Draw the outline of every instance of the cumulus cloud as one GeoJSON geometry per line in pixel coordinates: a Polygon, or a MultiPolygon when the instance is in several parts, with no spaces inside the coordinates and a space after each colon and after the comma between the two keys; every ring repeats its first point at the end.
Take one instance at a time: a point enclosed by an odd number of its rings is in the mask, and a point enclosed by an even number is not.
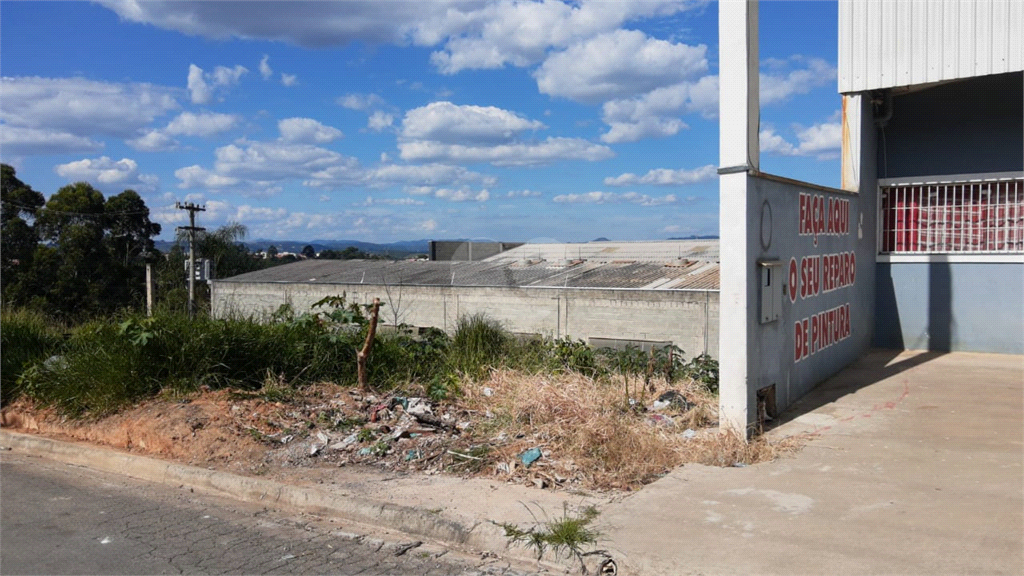
{"type": "Polygon", "coordinates": [[[580,138],[549,137],[545,140],[536,142],[520,142],[487,146],[478,146],[455,144],[449,144],[433,141],[412,141],[399,143],[400,155],[403,159],[417,161],[448,161],[460,163],[488,162],[497,166],[532,165],[549,163],[562,160],[574,160],[597,161],[608,159],[614,156],[614,152],[606,146],[595,144],[580,138]]]}
{"type": "Polygon", "coordinates": [[[600,191],[578,194],[567,194],[555,196],[552,200],[556,203],[575,204],[597,204],[626,203],[644,206],[658,206],[677,202],[676,195],[670,194],[660,197],[654,197],[636,192],[616,193],[600,191]]]}
{"type": "Polygon", "coordinates": [[[615,30],[573,45],[564,51],[551,55],[535,72],[538,88],[542,93],[586,103],[598,103],[606,100],[643,93],[698,76],[708,69],[707,46],[693,46],[652,38],[637,30],[615,30]]]}
{"type": "Polygon", "coordinates": [[[187,79],[187,88],[190,93],[191,101],[196,104],[207,104],[213,99],[214,93],[218,88],[224,88],[238,83],[241,77],[247,73],[248,69],[240,65],[231,68],[217,65],[213,71],[208,73],[195,64],[190,64],[187,79]]]}
{"type": "Polygon", "coordinates": [[[798,143],[794,144],[775,131],[774,127],[768,125],[759,132],[760,149],[762,153],[783,156],[814,156],[820,160],[832,159],[837,157],[842,145],[842,127],[840,122],[825,122],[806,127],[794,125],[794,131],[798,143]]]}
{"type": "Polygon", "coordinates": [[[184,112],[169,122],[163,131],[169,135],[174,135],[207,137],[218,134],[231,129],[238,123],[239,118],[235,115],[215,113],[205,113],[197,114],[189,112],[184,112]]]}
{"type": "Polygon", "coordinates": [[[317,120],[309,118],[290,118],[279,120],[278,125],[280,136],[280,140],[284,142],[315,144],[325,144],[343,137],[342,131],[322,124],[317,120]]]}
{"type": "Polygon", "coordinates": [[[490,194],[488,190],[473,191],[467,188],[454,189],[446,188],[434,190],[433,195],[434,197],[447,200],[451,202],[464,202],[468,201],[485,202],[490,198],[490,194]]]}
{"type": "Polygon", "coordinates": [[[12,77],[0,80],[3,102],[0,112],[3,128],[0,132],[5,153],[15,155],[82,152],[98,150],[103,145],[97,138],[107,136],[122,138],[134,138],[155,119],[179,108],[174,89],[142,83],[111,83],[75,78],[12,77]]]}
{"type": "Polygon", "coordinates": [[[360,205],[364,206],[383,205],[395,206],[410,205],[425,205],[424,201],[406,197],[404,198],[374,198],[371,196],[367,196],[365,200],[360,205]]]}
{"type": "Polygon", "coordinates": [[[712,180],[717,177],[717,167],[713,165],[707,165],[692,170],[682,169],[675,170],[662,168],[649,170],[643,177],[630,173],[625,173],[615,177],[606,177],[603,182],[607,186],[628,186],[642,184],[664,186],[677,186],[697,183],[712,180]]]}
{"type": "Polygon", "coordinates": [[[604,122],[609,125],[610,130],[601,136],[602,141],[609,143],[630,142],[653,137],[671,136],[688,127],[678,116],[697,112],[708,119],[717,114],[718,96],[718,76],[705,76],[693,82],[688,81],[658,88],[635,98],[612,100],[605,102],[602,108],[604,122]]]}
{"type": "Polygon", "coordinates": [[[524,198],[539,197],[543,195],[540,191],[536,191],[525,189],[524,190],[512,191],[507,192],[506,197],[509,198],[524,198]]]}
{"type": "Polygon", "coordinates": [[[205,113],[197,114],[189,112],[185,112],[171,120],[163,129],[149,129],[137,138],[126,140],[127,144],[137,150],[151,152],[171,150],[177,147],[178,143],[172,136],[210,137],[231,129],[237,125],[239,118],[234,115],[214,113],[205,113]]]}
{"type": "Polygon", "coordinates": [[[456,105],[450,102],[435,102],[425,106],[408,111],[403,121],[398,145],[402,159],[416,161],[436,161],[460,163],[488,162],[497,165],[525,165],[546,163],[558,160],[603,160],[615,155],[609,148],[582,139],[549,137],[541,141],[524,141],[519,138],[521,133],[546,128],[542,122],[525,118],[513,112],[495,107],[456,105]]]}
{"type": "Polygon", "coordinates": [[[478,172],[468,170],[464,167],[438,163],[409,165],[393,164],[384,165],[367,171],[367,180],[369,185],[380,184],[403,184],[413,186],[438,186],[468,183],[480,183],[487,186],[495,185],[496,180],[493,176],[485,175],[478,172]]]}
{"type": "Polygon", "coordinates": [[[371,93],[369,94],[348,94],[337,98],[336,102],[338,105],[348,109],[362,111],[383,104],[384,100],[376,94],[371,93]]]}
{"type": "Polygon", "coordinates": [[[379,132],[393,125],[394,120],[394,116],[378,110],[373,113],[368,119],[367,127],[372,131],[379,132]]]}
{"type": "Polygon", "coordinates": [[[297,76],[289,74],[281,73],[281,82],[283,86],[287,87],[291,87],[297,84],[297,76]]]}
{"type": "Polygon", "coordinates": [[[103,144],[92,139],[57,130],[32,128],[4,125],[0,133],[0,145],[5,153],[13,156],[30,155],[57,154],[94,151],[102,148],[103,144]]]}
{"type": "Polygon", "coordinates": [[[264,54],[259,64],[259,70],[261,75],[264,80],[269,80],[273,75],[273,71],[269,64],[269,55],[264,54]]]}
{"type": "Polygon", "coordinates": [[[639,0],[569,4],[556,0],[536,2],[407,2],[397,11],[394,4],[385,2],[301,3],[268,3],[255,10],[244,4],[183,3],[174,1],[100,0],[103,4],[128,21],[150,24],[188,34],[220,39],[231,37],[283,41],[308,47],[320,47],[358,42],[429,46],[447,43],[434,60],[443,72],[452,73],[465,68],[498,67],[506,62],[521,66],[538,61],[549,47],[564,47],[576,39],[615,29],[625,22],[655,15],[675,13],[694,4],[677,0],[639,0]],[[487,46],[494,56],[485,56],[487,46]]]}
{"type": "Polygon", "coordinates": [[[429,140],[447,143],[490,143],[507,142],[521,132],[545,128],[544,124],[538,121],[526,119],[510,111],[491,106],[456,105],[448,101],[432,102],[426,106],[409,110],[404,117],[401,136],[408,139],[429,140]]]}
{"type": "Polygon", "coordinates": [[[782,102],[797,94],[805,94],[816,88],[835,84],[837,80],[837,69],[822,58],[809,58],[799,55],[794,55],[787,61],[769,61],[769,66],[775,73],[761,73],[759,77],[759,87],[761,104],[772,104],[782,102]],[[793,65],[798,65],[797,69],[789,70],[784,70],[793,65]]]}
{"type": "Polygon", "coordinates": [[[92,159],[84,159],[55,166],[54,170],[60,176],[70,181],[86,181],[97,185],[102,188],[111,189],[115,187],[126,188],[134,188],[138,191],[150,192],[156,189],[159,181],[158,177],[151,174],[139,174],[138,165],[134,160],[126,158],[117,161],[105,156],[92,159]]]}

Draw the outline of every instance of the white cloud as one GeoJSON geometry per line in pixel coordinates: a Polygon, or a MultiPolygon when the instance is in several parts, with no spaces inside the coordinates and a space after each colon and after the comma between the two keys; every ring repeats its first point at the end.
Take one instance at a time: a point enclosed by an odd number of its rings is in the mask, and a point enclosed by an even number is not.
{"type": "Polygon", "coordinates": [[[177,142],[161,130],[149,130],[138,138],[126,140],[126,143],[135,150],[150,152],[165,151],[173,149],[177,146],[177,142]]]}
{"type": "Polygon", "coordinates": [[[202,69],[194,64],[190,64],[187,79],[187,87],[190,93],[192,102],[198,104],[204,104],[209,102],[212,97],[211,91],[204,78],[204,74],[202,69]]]}
{"type": "Polygon", "coordinates": [[[793,126],[798,141],[795,145],[777,133],[771,125],[767,125],[759,132],[760,149],[762,153],[784,156],[814,156],[820,160],[824,160],[836,158],[841,148],[842,142],[842,127],[840,122],[824,122],[804,128],[798,125],[793,126]]]}
{"type": "Polygon", "coordinates": [[[213,80],[213,84],[217,86],[229,86],[238,83],[243,75],[248,74],[248,69],[240,65],[233,66],[235,67],[216,66],[214,70],[210,75],[213,80]]]}
{"type": "Polygon", "coordinates": [[[216,189],[237,186],[241,181],[237,178],[224,176],[216,174],[205,169],[198,165],[187,166],[174,171],[175,176],[180,180],[178,187],[184,189],[216,189]]]}
{"type": "Polygon", "coordinates": [[[32,128],[4,125],[0,131],[0,146],[5,154],[13,156],[28,155],[57,154],[94,151],[102,148],[103,144],[92,139],[57,130],[32,128]]]}
{"type": "Polygon", "coordinates": [[[451,202],[462,202],[471,201],[482,202],[487,201],[490,197],[489,191],[485,189],[478,192],[475,192],[467,188],[454,189],[446,188],[441,188],[433,192],[434,197],[447,200],[451,202]]]}
{"type": "Polygon", "coordinates": [[[522,198],[539,197],[543,195],[540,191],[536,191],[525,189],[523,190],[513,191],[509,191],[506,195],[507,198],[522,198]]]}
{"type": "Polygon", "coordinates": [[[336,102],[338,105],[349,109],[363,111],[375,106],[383,104],[384,100],[376,94],[371,93],[369,94],[350,94],[336,98],[336,102]]]}
{"type": "Polygon", "coordinates": [[[368,119],[367,127],[375,132],[379,132],[393,125],[394,119],[393,115],[377,110],[368,119]]]}
{"type": "Polygon", "coordinates": [[[412,141],[399,143],[400,155],[403,159],[418,161],[445,161],[466,163],[487,162],[497,166],[528,165],[543,164],[563,160],[575,160],[598,161],[613,157],[614,153],[610,148],[577,138],[550,137],[545,140],[537,142],[522,142],[489,146],[479,146],[443,143],[434,141],[412,141]]]}
{"type": "Polygon", "coordinates": [[[409,110],[404,117],[401,135],[405,139],[426,140],[448,143],[487,143],[508,142],[521,132],[541,129],[545,127],[541,122],[524,118],[510,111],[491,106],[456,105],[450,102],[441,101],[431,103],[425,106],[409,110]]]}
{"type": "Polygon", "coordinates": [[[552,200],[556,203],[575,204],[598,204],[627,203],[645,206],[658,206],[677,202],[676,195],[670,194],[660,197],[654,197],[644,194],[640,194],[635,192],[617,193],[597,191],[580,194],[568,194],[555,196],[552,200]]]}
{"type": "Polygon", "coordinates": [[[681,169],[675,170],[662,168],[649,170],[643,177],[630,173],[625,173],[615,177],[606,177],[603,183],[607,186],[627,186],[640,184],[666,186],[679,186],[713,180],[717,177],[717,167],[713,165],[707,165],[691,170],[681,169]]]}
{"type": "Polygon", "coordinates": [[[264,80],[268,80],[273,76],[273,71],[269,64],[269,55],[264,54],[259,64],[259,70],[261,75],[264,80]]]}
{"type": "Polygon", "coordinates": [[[0,118],[3,122],[2,136],[5,154],[31,154],[92,151],[103,145],[94,139],[103,136],[134,138],[155,119],[179,108],[174,89],[141,83],[111,83],[75,78],[14,77],[0,79],[0,91],[3,95],[3,105],[0,109],[0,118]]]}
{"type": "Polygon", "coordinates": [[[282,141],[287,142],[313,144],[325,144],[343,137],[343,133],[338,129],[324,125],[315,119],[307,118],[290,118],[279,120],[278,126],[282,141]]]}
{"type": "Polygon", "coordinates": [[[297,84],[297,76],[289,74],[281,73],[281,82],[283,86],[287,87],[291,87],[297,84]]]}
{"type": "Polygon", "coordinates": [[[542,141],[521,141],[517,139],[521,133],[544,128],[543,123],[525,118],[510,111],[494,107],[461,106],[446,102],[435,102],[425,106],[408,111],[403,121],[398,145],[402,159],[417,161],[435,161],[461,163],[487,162],[497,165],[526,165],[546,163],[558,160],[584,160],[595,161],[610,158],[615,154],[608,148],[582,139],[550,137],[542,141]]]}
{"type": "MultiPolygon", "coordinates": [[[[759,85],[760,100],[762,104],[771,104],[784,101],[796,94],[805,94],[816,88],[831,85],[835,86],[837,79],[837,72],[836,68],[821,58],[809,58],[798,55],[790,57],[790,63],[804,65],[797,69],[776,74],[760,74],[759,85]]],[[[769,62],[769,68],[777,70],[786,66],[777,61],[769,62]]]]}
{"type": "Polygon", "coordinates": [[[602,141],[612,143],[637,141],[646,138],[674,135],[688,126],[677,117],[684,114],[697,113],[708,119],[717,115],[718,95],[718,76],[705,76],[693,82],[688,81],[657,88],[637,98],[613,100],[603,103],[603,121],[610,126],[610,130],[601,137],[602,141]]]}
{"type": "Polygon", "coordinates": [[[54,170],[60,176],[70,181],[88,181],[108,190],[114,187],[131,188],[148,192],[157,189],[159,179],[153,174],[139,174],[137,162],[127,158],[115,161],[105,156],[92,159],[84,159],[55,166],[54,170]]]}
{"type": "Polygon", "coordinates": [[[297,3],[266,3],[257,10],[243,3],[218,4],[147,0],[101,0],[103,4],[128,21],[145,23],[195,36],[222,39],[231,37],[282,41],[308,47],[343,45],[353,42],[432,46],[448,41],[437,63],[446,73],[465,68],[494,67],[504,62],[524,65],[540,60],[549,46],[566,46],[576,39],[615,29],[625,22],[660,14],[673,14],[694,4],[677,0],[596,2],[574,5],[552,0],[537,2],[410,2],[401,4],[401,9],[388,2],[297,3]],[[476,52],[487,45],[498,56],[482,59],[476,52]]]}
{"type": "Polygon", "coordinates": [[[376,199],[368,195],[365,200],[360,205],[364,206],[383,205],[395,206],[410,205],[425,205],[424,201],[406,197],[404,198],[380,198],[376,199]]]}
{"type": "Polygon", "coordinates": [[[433,163],[429,164],[406,165],[389,164],[367,171],[367,179],[369,186],[376,183],[387,184],[404,184],[414,186],[438,186],[465,183],[481,183],[488,186],[494,185],[496,181],[495,177],[468,170],[462,167],[445,164],[433,163]]]}
{"type": "Polygon", "coordinates": [[[706,45],[692,46],[648,37],[642,32],[634,30],[614,30],[573,45],[564,51],[550,56],[534,73],[541,93],[587,103],[594,103],[643,93],[695,77],[707,70],[706,45]]]}
{"type": "Polygon", "coordinates": [[[208,104],[213,98],[215,89],[227,87],[238,83],[241,77],[247,73],[248,69],[238,64],[232,68],[221,66],[216,66],[213,72],[207,73],[201,68],[194,64],[190,64],[187,79],[187,87],[190,93],[192,102],[196,104],[208,104]]]}
{"type": "Polygon", "coordinates": [[[206,113],[196,114],[189,112],[184,112],[169,122],[163,131],[169,135],[175,135],[207,137],[226,131],[234,127],[239,120],[237,116],[217,113],[206,113]]]}

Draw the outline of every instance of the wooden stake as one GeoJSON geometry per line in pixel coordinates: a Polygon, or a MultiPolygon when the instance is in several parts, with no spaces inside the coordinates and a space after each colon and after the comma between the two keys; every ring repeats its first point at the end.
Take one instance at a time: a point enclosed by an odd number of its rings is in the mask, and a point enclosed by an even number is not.
{"type": "Polygon", "coordinates": [[[368,390],[368,373],[366,363],[372,349],[378,322],[380,302],[379,298],[375,298],[371,310],[370,323],[368,333],[363,347],[357,354],[358,385],[364,390],[368,390]]]}

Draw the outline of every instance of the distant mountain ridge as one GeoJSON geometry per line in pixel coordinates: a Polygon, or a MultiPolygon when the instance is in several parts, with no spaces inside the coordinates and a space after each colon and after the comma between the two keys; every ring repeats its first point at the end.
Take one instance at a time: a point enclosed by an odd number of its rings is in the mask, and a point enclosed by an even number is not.
{"type": "MultiPolygon", "coordinates": [[[[328,240],[318,239],[310,241],[280,240],[258,238],[241,242],[251,251],[256,252],[263,251],[273,244],[279,252],[300,253],[305,246],[311,245],[317,253],[325,249],[336,250],[342,250],[349,247],[353,247],[361,251],[372,254],[389,255],[399,257],[420,253],[427,254],[429,246],[429,240],[412,240],[387,243],[374,243],[355,240],[328,240]]],[[[166,252],[175,244],[171,241],[155,241],[156,249],[166,252]]]]}

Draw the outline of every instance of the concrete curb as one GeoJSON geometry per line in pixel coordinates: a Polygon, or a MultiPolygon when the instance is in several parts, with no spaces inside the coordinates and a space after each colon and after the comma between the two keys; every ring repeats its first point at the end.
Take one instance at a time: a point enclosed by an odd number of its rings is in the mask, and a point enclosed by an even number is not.
{"type": "Polygon", "coordinates": [[[509,548],[501,528],[491,523],[449,517],[407,506],[378,502],[351,496],[339,496],[316,488],[295,486],[269,480],[204,469],[84,444],[63,442],[43,437],[0,430],[0,443],[16,452],[50,459],[83,467],[169,485],[184,485],[205,492],[251,502],[278,505],[316,514],[328,515],[368,525],[390,529],[463,547],[495,552],[522,561],[536,562],[535,558],[520,555],[520,550],[509,548]]]}

